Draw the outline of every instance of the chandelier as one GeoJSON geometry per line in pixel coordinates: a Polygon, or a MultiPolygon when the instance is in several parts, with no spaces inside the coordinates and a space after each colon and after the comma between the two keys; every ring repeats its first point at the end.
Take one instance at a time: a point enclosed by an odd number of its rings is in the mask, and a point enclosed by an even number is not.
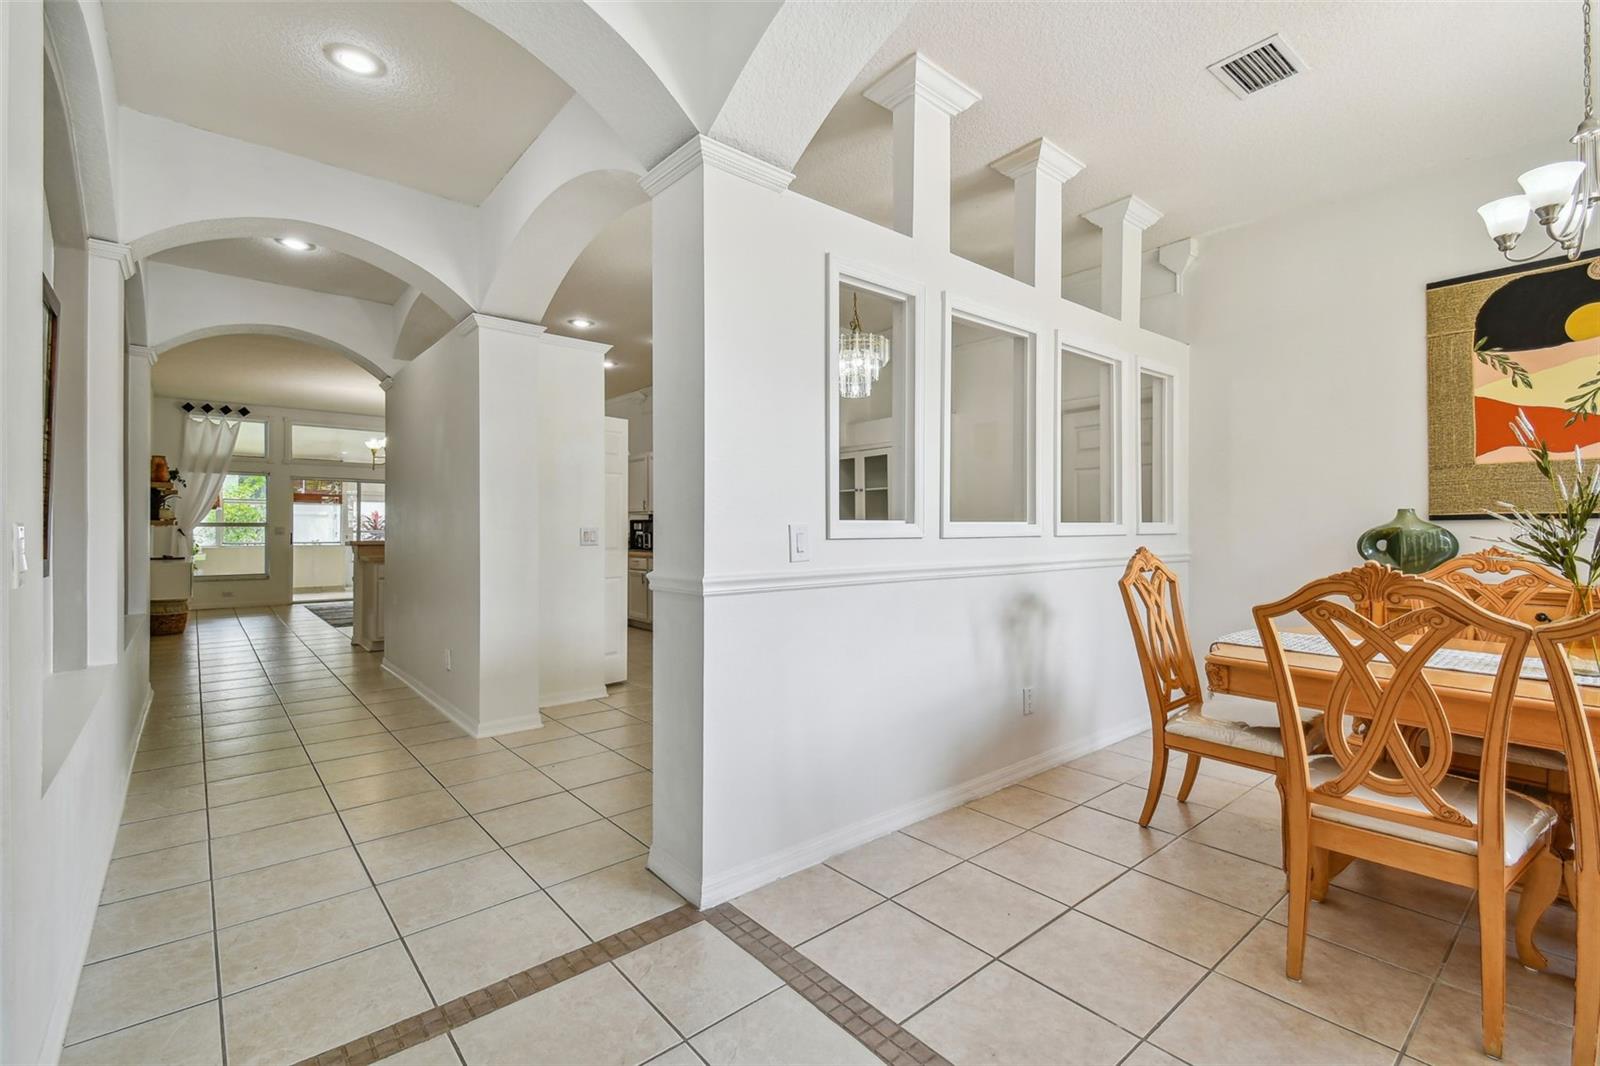
{"type": "Polygon", "coordinates": [[[1572,261],[1578,258],[1600,197],[1600,168],[1596,162],[1600,149],[1600,123],[1594,118],[1592,92],[1591,1],[1583,0],[1583,58],[1584,116],[1571,139],[1577,147],[1577,159],[1547,164],[1525,172],[1517,179],[1524,193],[1495,200],[1477,209],[1490,235],[1507,261],[1524,262],[1541,258],[1558,245],[1572,261]],[[1539,253],[1516,259],[1510,254],[1527,225],[1531,212],[1550,240],[1539,253]]]}
{"type": "Polygon", "coordinates": [[[887,336],[863,331],[859,316],[859,296],[853,294],[853,313],[849,329],[841,330],[838,362],[840,396],[847,399],[860,399],[870,397],[873,384],[878,380],[881,369],[890,360],[890,340],[887,336]]]}

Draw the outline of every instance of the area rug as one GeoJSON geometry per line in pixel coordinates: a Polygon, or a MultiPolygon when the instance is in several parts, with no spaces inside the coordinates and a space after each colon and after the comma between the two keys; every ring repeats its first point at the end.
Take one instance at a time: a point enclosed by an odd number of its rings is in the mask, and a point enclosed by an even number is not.
{"type": "Polygon", "coordinates": [[[326,603],[310,603],[302,605],[332,626],[339,628],[349,628],[353,626],[353,601],[338,601],[326,603]]]}

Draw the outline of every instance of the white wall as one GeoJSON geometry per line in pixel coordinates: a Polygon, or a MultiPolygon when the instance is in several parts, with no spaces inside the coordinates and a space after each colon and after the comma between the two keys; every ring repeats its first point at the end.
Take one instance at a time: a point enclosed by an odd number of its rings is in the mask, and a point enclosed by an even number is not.
{"type": "Polygon", "coordinates": [[[636,457],[650,452],[653,445],[653,418],[652,389],[647,388],[608,399],[605,404],[605,416],[627,419],[629,432],[629,456],[636,457]]]}
{"type": "MultiPolygon", "coordinates": [[[[1194,366],[1192,454],[1194,550],[1191,630],[1200,647],[1222,632],[1250,627],[1250,607],[1288,594],[1313,577],[1357,564],[1357,536],[1407,506],[1427,516],[1426,283],[1505,266],[1475,214],[1476,206],[1515,189],[1515,175],[1539,162],[1568,157],[1571,146],[1554,144],[1489,160],[1462,164],[1394,188],[1317,207],[1210,237],[1185,282],[1194,366]]],[[[1499,535],[1487,521],[1446,522],[1468,551],[1486,546],[1478,537],[1499,535]]]]}
{"type": "MultiPolygon", "coordinates": [[[[347,427],[384,433],[385,419],[372,416],[274,407],[257,407],[246,397],[227,398],[250,409],[250,418],[267,421],[266,458],[235,457],[229,468],[232,473],[265,473],[268,477],[268,501],[267,576],[230,579],[196,578],[190,603],[193,610],[290,604],[296,587],[307,587],[296,578],[296,555],[292,542],[293,480],[304,478],[386,481],[387,463],[374,468],[368,463],[292,460],[289,442],[291,424],[347,427]]],[[[170,464],[182,468],[182,433],[186,414],[180,407],[186,401],[203,401],[208,398],[155,396],[151,406],[151,453],[165,455],[170,464]]],[[[228,573],[227,550],[218,556],[216,573],[228,573]]]]}

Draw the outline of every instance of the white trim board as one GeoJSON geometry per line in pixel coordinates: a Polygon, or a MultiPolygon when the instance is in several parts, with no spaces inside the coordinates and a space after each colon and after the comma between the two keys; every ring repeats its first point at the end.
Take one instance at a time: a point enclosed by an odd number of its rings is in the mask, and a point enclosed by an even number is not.
{"type": "Polygon", "coordinates": [[[385,658],[382,668],[393,676],[402,681],[428,703],[473,737],[481,739],[538,727],[544,723],[543,716],[536,713],[530,717],[509,718],[474,724],[462,710],[385,658]]]}

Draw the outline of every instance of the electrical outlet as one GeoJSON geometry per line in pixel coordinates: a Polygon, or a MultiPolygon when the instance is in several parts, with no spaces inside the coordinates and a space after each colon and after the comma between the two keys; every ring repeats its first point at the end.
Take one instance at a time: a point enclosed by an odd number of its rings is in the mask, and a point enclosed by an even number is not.
{"type": "Polygon", "coordinates": [[[220,594],[222,598],[234,598],[235,593],[231,591],[224,591],[220,594]]]}
{"type": "Polygon", "coordinates": [[[1035,713],[1035,691],[1033,687],[1029,686],[1022,689],[1022,714],[1029,717],[1035,713]]]}
{"type": "Polygon", "coordinates": [[[444,654],[444,667],[447,672],[453,671],[453,661],[450,649],[445,649],[444,654]]]}
{"type": "Polygon", "coordinates": [[[810,540],[808,528],[805,524],[792,524],[788,526],[789,546],[789,556],[791,563],[810,561],[810,540]]]}

